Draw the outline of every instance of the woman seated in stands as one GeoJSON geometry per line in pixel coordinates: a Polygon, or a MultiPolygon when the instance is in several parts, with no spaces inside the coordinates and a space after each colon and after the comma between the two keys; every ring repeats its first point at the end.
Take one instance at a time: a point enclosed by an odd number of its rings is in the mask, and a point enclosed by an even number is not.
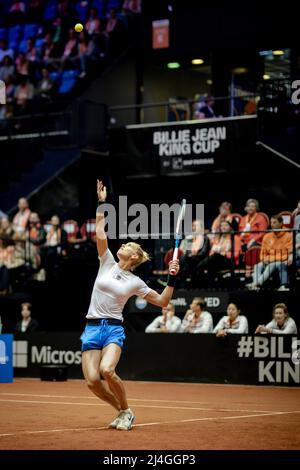
{"type": "Polygon", "coordinates": [[[190,309],[186,313],[182,321],[181,328],[181,333],[212,333],[213,329],[213,324],[212,315],[207,311],[205,311],[206,303],[204,299],[200,297],[195,297],[190,305],[190,309]]]}
{"type": "Polygon", "coordinates": [[[239,231],[244,233],[240,233],[240,238],[243,250],[244,251],[248,250],[251,247],[260,245],[262,241],[264,234],[263,232],[259,233],[259,231],[267,230],[268,226],[268,221],[263,215],[259,213],[259,202],[255,199],[248,199],[246,203],[245,210],[248,213],[241,220],[239,226],[239,231]]]}
{"type": "Polygon", "coordinates": [[[208,277],[212,278],[216,272],[230,269],[233,265],[232,260],[232,255],[236,266],[239,262],[239,258],[241,250],[240,240],[238,235],[232,235],[232,227],[229,221],[222,221],[220,227],[220,235],[217,235],[212,245],[209,256],[199,262],[197,266],[198,272],[202,278],[204,270],[208,271],[208,277]]]}
{"type": "Polygon", "coordinates": [[[182,280],[185,280],[185,284],[180,287],[184,287],[189,284],[194,284],[195,280],[196,270],[198,263],[208,255],[210,247],[210,243],[208,238],[206,234],[204,234],[204,228],[202,220],[194,220],[192,224],[192,235],[188,236],[181,242],[180,249],[184,255],[181,258],[182,276],[182,280]]]}
{"type": "Polygon", "coordinates": [[[245,316],[240,314],[240,310],[235,303],[229,303],[227,310],[227,315],[222,317],[216,326],[213,331],[217,337],[224,337],[230,334],[248,334],[248,322],[245,316]]]}
{"type": "Polygon", "coordinates": [[[46,241],[45,245],[41,249],[41,254],[43,259],[42,264],[45,268],[48,274],[53,274],[59,264],[61,257],[66,255],[67,243],[67,234],[65,230],[61,226],[59,217],[56,215],[51,216],[51,227],[46,236],[46,241]]]}
{"type": "MultiPolygon", "coordinates": [[[[220,232],[221,222],[226,221],[232,223],[232,216],[231,214],[232,210],[232,206],[231,202],[223,201],[219,207],[219,214],[214,220],[212,224],[211,230],[212,234],[216,234],[216,233],[220,232]]],[[[215,235],[211,235],[209,240],[213,241],[213,240],[218,237],[215,235]]]]}
{"type": "Polygon", "coordinates": [[[0,239],[7,239],[12,240],[13,238],[13,233],[14,233],[12,224],[7,216],[6,216],[0,219],[0,239]]]}
{"type": "Polygon", "coordinates": [[[297,327],[295,322],[289,315],[287,307],[284,303],[277,303],[273,308],[273,320],[266,325],[260,325],[256,328],[255,333],[283,334],[297,334],[297,327]]]}

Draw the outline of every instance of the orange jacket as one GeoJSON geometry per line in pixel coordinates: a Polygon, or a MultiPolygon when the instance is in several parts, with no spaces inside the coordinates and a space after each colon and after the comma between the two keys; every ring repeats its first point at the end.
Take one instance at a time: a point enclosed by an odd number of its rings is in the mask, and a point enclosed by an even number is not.
{"type": "MultiPolygon", "coordinates": [[[[232,252],[231,239],[231,234],[223,234],[219,236],[218,235],[214,242],[210,251],[210,256],[214,254],[214,253],[218,253],[223,256],[228,257],[226,258],[231,259],[232,252]]],[[[239,256],[241,251],[241,247],[240,238],[236,235],[234,235],[234,255],[235,263],[238,264],[239,260],[239,256]]]]}
{"type": "Polygon", "coordinates": [[[240,221],[239,226],[239,231],[244,231],[248,223],[250,226],[250,231],[245,232],[240,234],[241,244],[248,244],[251,239],[255,240],[257,243],[261,243],[265,233],[255,233],[255,231],[266,230],[268,227],[268,223],[264,216],[258,213],[256,213],[254,217],[250,219],[248,215],[244,216],[240,221]]]}
{"type": "Polygon", "coordinates": [[[285,231],[281,232],[274,232],[265,234],[263,240],[260,255],[260,260],[266,263],[270,263],[276,261],[286,261],[289,255],[292,251],[292,235],[290,232],[285,231]]]}

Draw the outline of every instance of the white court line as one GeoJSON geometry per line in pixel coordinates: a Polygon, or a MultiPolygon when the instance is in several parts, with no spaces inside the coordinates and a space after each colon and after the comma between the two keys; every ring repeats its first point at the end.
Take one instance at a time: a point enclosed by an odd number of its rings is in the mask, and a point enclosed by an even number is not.
{"type": "MultiPolygon", "coordinates": [[[[144,423],[138,424],[133,426],[133,428],[160,425],[186,423],[193,423],[203,421],[226,420],[240,419],[247,418],[252,418],[266,416],[277,416],[287,414],[300,413],[300,411],[292,411],[290,412],[278,412],[259,414],[238,416],[220,417],[213,417],[199,418],[187,419],[172,421],[167,421],[144,423]]],[[[108,430],[108,426],[101,426],[103,427],[89,428],[76,428],[54,429],[49,430],[29,431],[21,431],[16,433],[12,433],[0,434],[0,437],[27,435],[48,433],[65,432],[75,432],[103,430],[108,430]]]]}
{"type": "MultiPolygon", "coordinates": [[[[173,406],[162,406],[145,404],[145,405],[139,404],[131,405],[137,408],[150,408],[161,409],[192,410],[203,411],[226,412],[230,411],[235,412],[244,412],[267,413],[273,413],[274,411],[259,410],[239,409],[221,408],[195,407],[173,406]]],[[[92,406],[110,406],[109,404],[98,402],[100,403],[92,403],[74,402],[52,401],[28,400],[1,399],[0,399],[0,402],[12,403],[35,404],[46,404],[61,405],[92,406]]]]}
{"type": "MultiPolygon", "coordinates": [[[[94,400],[99,400],[99,398],[92,396],[82,396],[60,395],[37,394],[21,393],[10,393],[0,392],[0,395],[9,396],[20,396],[29,397],[52,398],[67,398],[71,399],[74,398],[94,400]]],[[[151,402],[166,403],[177,403],[192,404],[211,405],[211,402],[205,402],[186,400],[172,400],[150,399],[146,399],[134,398],[132,397],[127,400],[131,402],[134,401],[147,402],[147,403],[151,402]]],[[[273,410],[267,410],[245,409],[241,409],[221,408],[223,409],[218,408],[218,410],[227,411],[255,412],[260,413],[258,412],[266,413],[275,411],[273,410]]],[[[215,410],[215,408],[205,408],[205,410],[215,410]]],[[[133,406],[138,406],[137,404],[133,406]]]]}
{"type": "MultiPolygon", "coordinates": [[[[192,382],[178,382],[174,381],[168,382],[164,381],[150,380],[146,381],[122,379],[123,382],[130,384],[134,383],[136,385],[144,384],[145,385],[174,385],[186,386],[217,387],[224,387],[228,388],[233,387],[233,388],[254,389],[262,389],[275,390],[279,389],[290,390],[299,390],[300,386],[272,385],[268,385],[258,384],[260,385],[252,384],[216,383],[192,382]]],[[[27,377],[14,377],[14,383],[21,382],[41,382],[41,378],[27,377]]],[[[73,379],[71,378],[67,380],[71,383],[74,382],[78,382],[83,383],[85,379],[73,379]]]]}

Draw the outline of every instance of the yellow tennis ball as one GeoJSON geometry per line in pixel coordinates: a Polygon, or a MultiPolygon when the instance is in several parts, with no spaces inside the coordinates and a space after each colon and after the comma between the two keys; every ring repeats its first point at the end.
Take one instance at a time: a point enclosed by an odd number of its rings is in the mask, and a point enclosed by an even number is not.
{"type": "Polygon", "coordinates": [[[76,32],[80,33],[83,29],[83,25],[81,23],[77,23],[75,26],[75,28],[74,28],[76,32]]]}

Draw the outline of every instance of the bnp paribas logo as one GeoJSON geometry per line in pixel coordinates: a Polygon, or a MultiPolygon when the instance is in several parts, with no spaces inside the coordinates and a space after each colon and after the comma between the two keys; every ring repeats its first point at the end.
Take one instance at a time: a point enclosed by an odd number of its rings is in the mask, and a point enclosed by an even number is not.
{"type": "Polygon", "coordinates": [[[28,342],[26,341],[14,341],[13,344],[13,367],[22,368],[26,368],[28,365],[28,342]]]}

